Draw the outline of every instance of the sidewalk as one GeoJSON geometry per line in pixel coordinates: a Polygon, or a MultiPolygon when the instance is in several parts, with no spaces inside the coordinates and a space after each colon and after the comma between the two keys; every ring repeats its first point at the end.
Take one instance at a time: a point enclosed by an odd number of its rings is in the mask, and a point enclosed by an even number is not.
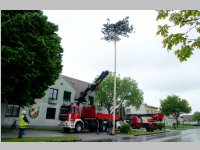
{"type": "MultiPolygon", "coordinates": [[[[81,142],[105,142],[103,141],[110,142],[114,141],[116,142],[121,140],[122,139],[126,138],[131,138],[135,137],[133,135],[121,134],[110,135],[106,133],[102,133],[96,134],[95,132],[75,133],[64,133],[61,131],[42,131],[27,129],[29,130],[25,130],[25,134],[24,136],[25,138],[32,137],[52,137],[69,136],[76,136],[80,138],[81,140],[81,142]]],[[[18,130],[11,130],[13,131],[5,132],[1,133],[1,138],[17,138],[18,132],[18,130]]]]}

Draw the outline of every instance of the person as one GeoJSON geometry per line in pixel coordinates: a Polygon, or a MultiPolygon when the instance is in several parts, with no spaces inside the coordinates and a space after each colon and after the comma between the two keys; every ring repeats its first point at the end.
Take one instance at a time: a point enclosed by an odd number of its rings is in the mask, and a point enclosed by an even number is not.
{"type": "Polygon", "coordinates": [[[97,130],[96,128],[96,134],[99,134],[99,126],[100,128],[99,124],[99,120],[97,118],[96,122],[97,120],[97,127],[96,125],[97,130]]]}
{"type": "Polygon", "coordinates": [[[20,116],[19,129],[18,138],[23,138],[25,128],[28,126],[29,122],[26,116],[26,111],[22,111],[20,116]]]}
{"type": "Polygon", "coordinates": [[[107,123],[107,134],[111,134],[112,132],[112,122],[110,118],[107,123]]]}

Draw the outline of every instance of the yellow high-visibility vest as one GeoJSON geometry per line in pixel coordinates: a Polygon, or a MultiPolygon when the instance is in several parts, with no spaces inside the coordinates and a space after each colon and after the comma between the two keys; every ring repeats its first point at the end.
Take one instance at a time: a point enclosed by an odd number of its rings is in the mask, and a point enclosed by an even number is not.
{"type": "Polygon", "coordinates": [[[24,121],[24,115],[21,115],[20,118],[20,125],[19,123],[20,128],[26,128],[28,125],[28,123],[24,121]]]}

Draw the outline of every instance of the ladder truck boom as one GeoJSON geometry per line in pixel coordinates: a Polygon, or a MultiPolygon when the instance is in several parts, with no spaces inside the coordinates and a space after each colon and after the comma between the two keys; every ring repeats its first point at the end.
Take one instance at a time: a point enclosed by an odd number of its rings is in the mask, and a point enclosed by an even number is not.
{"type": "Polygon", "coordinates": [[[86,96],[95,91],[96,91],[99,85],[103,80],[109,73],[109,71],[103,71],[99,77],[94,81],[95,82],[91,84],[87,87],[89,88],[86,88],[84,92],[83,91],[78,99],[76,99],[77,103],[77,105],[78,105],[83,102],[86,102],[86,96]]]}

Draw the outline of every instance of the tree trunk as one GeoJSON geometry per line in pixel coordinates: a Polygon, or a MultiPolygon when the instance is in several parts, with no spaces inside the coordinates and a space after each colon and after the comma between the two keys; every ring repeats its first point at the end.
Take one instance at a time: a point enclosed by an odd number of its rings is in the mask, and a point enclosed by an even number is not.
{"type": "Polygon", "coordinates": [[[110,108],[108,105],[107,110],[110,115],[111,112],[111,108],[110,110],[111,106],[110,108]]]}
{"type": "Polygon", "coordinates": [[[178,129],[178,118],[176,118],[176,123],[178,129]]]}

